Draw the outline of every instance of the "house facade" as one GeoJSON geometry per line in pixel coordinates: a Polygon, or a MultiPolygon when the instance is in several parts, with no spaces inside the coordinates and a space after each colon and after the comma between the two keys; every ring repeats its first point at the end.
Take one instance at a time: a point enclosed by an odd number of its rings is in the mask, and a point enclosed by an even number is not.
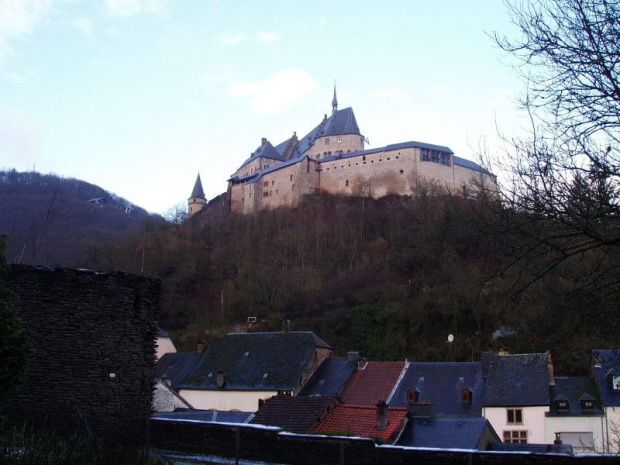
{"type": "Polygon", "coordinates": [[[603,408],[603,429],[602,433],[603,437],[602,442],[603,451],[613,453],[620,453],[620,350],[594,350],[592,354],[592,367],[593,373],[600,395],[603,408]]]}

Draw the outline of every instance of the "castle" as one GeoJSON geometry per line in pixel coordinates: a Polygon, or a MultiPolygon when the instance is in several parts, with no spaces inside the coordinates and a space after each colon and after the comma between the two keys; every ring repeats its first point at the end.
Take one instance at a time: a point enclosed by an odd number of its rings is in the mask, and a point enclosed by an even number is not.
{"type": "MultiPolygon", "coordinates": [[[[352,107],[339,110],[335,87],[330,116],[325,115],[322,121],[300,140],[294,132],[291,138],[274,146],[264,137],[259,147],[245,160],[228,181],[227,201],[232,212],[248,214],[264,209],[297,205],[305,194],[322,193],[379,198],[388,195],[413,195],[422,183],[431,183],[463,196],[477,195],[482,189],[492,193],[497,191],[495,176],[474,162],[458,157],[448,147],[412,141],[394,144],[372,149],[365,149],[366,138],[360,132],[352,107]]],[[[190,216],[207,205],[199,175],[188,202],[190,216]]]]}

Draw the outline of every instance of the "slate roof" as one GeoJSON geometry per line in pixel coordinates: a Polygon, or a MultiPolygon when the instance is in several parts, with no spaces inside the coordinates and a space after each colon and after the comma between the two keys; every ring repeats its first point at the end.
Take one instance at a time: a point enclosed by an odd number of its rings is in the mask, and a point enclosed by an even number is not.
{"type": "Polygon", "coordinates": [[[379,401],[387,401],[399,378],[405,366],[405,362],[367,362],[363,369],[356,370],[352,375],[340,394],[340,399],[346,404],[373,406],[379,401]]]}
{"type": "Polygon", "coordinates": [[[596,384],[593,378],[587,377],[555,377],[554,397],[551,400],[551,409],[546,416],[579,416],[602,415],[601,404],[596,384]],[[570,403],[568,412],[556,412],[555,400],[566,400],[570,403]],[[595,408],[594,412],[581,410],[581,399],[588,400],[594,400],[595,404],[595,408]]]}
{"type": "Polygon", "coordinates": [[[410,420],[406,427],[397,444],[403,446],[416,447],[474,449],[486,449],[488,442],[501,442],[499,438],[486,418],[480,417],[457,418],[451,417],[436,418],[415,418],[410,420]]]}
{"type": "Polygon", "coordinates": [[[159,380],[165,377],[169,377],[171,381],[170,386],[177,391],[181,382],[199,363],[206,353],[199,354],[195,351],[184,351],[186,352],[167,353],[162,356],[157,362],[155,366],[155,379],[159,380]]]}
{"type": "Polygon", "coordinates": [[[297,433],[308,433],[312,429],[333,409],[337,402],[336,397],[303,397],[281,396],[274,396],[265,403],[258,411],[249,423],[273,426],[277,426],[285,430],[297,433]]]}
{"type": "Polygon", "coordinates": [[[162,412],[151,414],[151,419],[160,419],[174,421],[178,421],[189,420],[197,422],[237,423],[247,423],[252,414],[251,412],[204,410],[181,410],[173,412],[162,412]]]}
{"type": "Polygon", "coordinates": [[[195,183],[194,187],[190,196],[190,198],[196,198],[205,199],[205,196],[201,181],[200,174],[198,174],[195,183]]]}
{"type": "Polygon", "coordinates": [[[170,337],[167,332],[159,327],[159,324],[157,327],[157,337],[160,338],[168,338],[170,337]]]}
{"type": "Polygon", "coordinates": [[[592,350],[593,370],[595,379],[600,395],[601,400],[604,406],[620,406],[620,390],[614,390],[612,384],[612,376],[616,376],[620,375],[620,350],[599,350],[592,350]]]}
{"type": "Polygon", "coordinates": [[[216,377],[217,372],[225,372],[225,390],[294,390],[303,372],[311,360],[317,347],[332,349],[327,343],[311,332],[263,332],[261,333],[232,333],[212,344],[198,365],[183,381],[179,387],[183,389],[206,390],[217,390],[216,377]]]}
{"type": "MultiPolygon", "coordinates": [[[[527,452],[535,454],[560,454],[573,455],[573,449],[571,445],[567,444],[536,444],[528,443],[524,444],[518,443],[506,443],[498,442],[489,444],[487,450],[490,451],[517,452],[527,452]]],[[[524,458],[524,464],[528,461],[524,458]]]]}
{"type": "Polygon", "coordinates": [[[320,137],[337,135],[356,134],[360,135],[360,131],[355,118],[352,108],[348,107],[337,111],[323,121],[302,138],[298,142],[291,157],[300,157],[311,148],[315,140],[320,137]]]}
{"type": "Polygon", "coordinates": [[[279,144],[276,149],[267,139],[265,139],[261,144],[255,151],[251,153],[250,157],[243,162],[240,168],[244,166],[250,162],[260,157],[277,160],[278,161],[284,161],[283,152],[286,147],[286,143],[279,144]]]}
{"type": "Polygon", "coordinates": [[[398,386],[390,402],[390,406],[407,406],[407,390],[416,388],[419,392],[419,402],[425,401],[434,405],[435,416],[482,416],[482,401],[484,394],[484,381],[482,375],[482,364],[478,362],[447,362],[443,363],[425,362],[410,362],[406,372],[398,386]],[[464,404],[461,400],[461,392],[466,388],[472,392],[471,403],[464,404]]]}
{"type": "Polygon", "coordinates": [[[298,394],[298,396],[311,396],[334,397],[338,396],[353,373],[357,364],[356,361],[348,361],[347,358],[337,357],[324,359],[323,361],[298,394]]]}
{"type": "Polygon", "coordinates": [[[353,436],[377,439],[384,443],[392,443],[396,441],[399,435],[406,424],[407,416],[407,408],[392,407],[388,408],[388,424],[384,430],[380,430],[375,427],[377,422],[377,416],[376,407],[353,405],[347,405],[337,404],[330,414],[313,430],[313,433],[319,434],[323,433],[339,435],[353,436]]]}
{"type": "Polygon", "coordinates": [[[527,354],[501,355],[490,365],[483,401],[483,406],[534,406],[549,405],[549,393],[547,359],[547,353],[527,354]]]}

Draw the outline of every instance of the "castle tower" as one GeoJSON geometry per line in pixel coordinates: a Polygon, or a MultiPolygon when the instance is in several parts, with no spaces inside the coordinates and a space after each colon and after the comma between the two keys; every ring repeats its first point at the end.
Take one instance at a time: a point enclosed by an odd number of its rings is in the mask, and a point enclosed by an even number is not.
{"type": "Polygon", "coordinates": [[[336,93],[336,85],[334,82],[334,91],[332,103],[333,114],[335,114],[337,110],[338,104],[336,93]]]}
{"type": "Polygon", "coordinates": [[[198,173],[193,190],[189,199],[188,200],[188,213],[190,217],[196,213],[204,208],[207,202],[203,189],[201,181],[200,174],[198,173]]]}

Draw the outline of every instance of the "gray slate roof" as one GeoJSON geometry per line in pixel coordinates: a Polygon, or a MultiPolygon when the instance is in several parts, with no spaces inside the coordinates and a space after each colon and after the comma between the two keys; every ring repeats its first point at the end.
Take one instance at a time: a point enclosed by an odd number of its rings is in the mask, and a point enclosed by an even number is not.
{"type": "Polygon", "coordinates": [[[549,416],[565,416],[602,415],[601,403],[596,384],[593,378],[587,377],[555,377],[555,384],[549,416]],[[570,403],[568,412],[556,412],[555,400],[566,400],[570,403]],[[594,400],[595,404],[595,408],[594,412],[588,411],[583,411],[581,407],[581,399],[588,400],[594,400]]]}
{"type": "Polygon", "coordinates": [[[356,361],[348,361],[347,358],[337,357],[325,359],[300,391],[297,396],[328,397],[334,397],[338,396],[356,368],[356,361]]]}
{"type": "Polygon", "coordinates": [[[281,396],[274,396],[265,403],[258,411],[249,423],[280,427],[285,430],[297,433],[309,433],[313,427],[317,425],[333,408],[337,404],[337,399],[333,397],[303,397],[281,396]]]}
{"type": "Polygon", "coordinates": [[[410,362],[408,369],[398,386],[390,402],[390,406],[407,406],[407,390],[416,388],[419,392],[419,400],[434,404],[434,415],[439,416],[482,416],[482,403],[484,392],[484,382],[482,374],[482,364],[478,362],[410,362]],[[469,389],[472,393],[472,401],[468,404],[462,404],[461,391],[465,389],[469,389]]]}
{"type": "Polygon", "coordinates": [[[216,378],[217,372],[225,372],[225,390],[293,390],[311,359],[317,347],[332,349],[327,343],[311,332],[276,332],[264,333],[232,333],[212,344],[193,371],[187,375],[179,387],[181,389],[208,390],[217,390],[216,378]]]}
{"type": "Polygon", "coordinates": [[[155,366],[155,379],[159,380],[165,377],[169,377],[171,381],[171,387],[176,390],[181,382],[199,363],[201,359],[206,353],[198,354],[196,351],[186,352],[166,353],[158,360],[155,366]]]}
{"type": "Polygon", "coordinates": [[[205,199],[205,196],[201,181],[200,174],[198,174],[195,183],[194,187],[190,196],[190,198],[196,198],[205,199]]]}
{"type": "Polygon", "coordinates": [[[603,405],[616,407],[620,405],[620,390],[614,390],[611,381],[612,376],[616,376],[620,375],[620,350],[599,350],[592,350],[593,369],[595,379],[603,405]]]}
{"type": "Polygon", "coordinates": [[[549,393],[547,359],[547,353],[531,354],[500,355],[490,367],[483,400],[483,406],[533,406],[550,405],[549,393]]]}
{"type": "Polygon", "coordinates": [[[414,418],[410,420],[399,440],[397,445],[414,447],[477,449],[486,449],[488,442],[500,442],[499,438],[486,418],[478,417],[453,418],[445,417],[443,418],[414,418]]]}
{"type": "Polygon", "coordinates": [[[151,414],[151,419],[160,419],[174,421],[190,420],[197,422],[239,423],[247,423],[253,412],[226,411],[208,410],[180,410],[173,412],[162,412],[151,414]]]}

